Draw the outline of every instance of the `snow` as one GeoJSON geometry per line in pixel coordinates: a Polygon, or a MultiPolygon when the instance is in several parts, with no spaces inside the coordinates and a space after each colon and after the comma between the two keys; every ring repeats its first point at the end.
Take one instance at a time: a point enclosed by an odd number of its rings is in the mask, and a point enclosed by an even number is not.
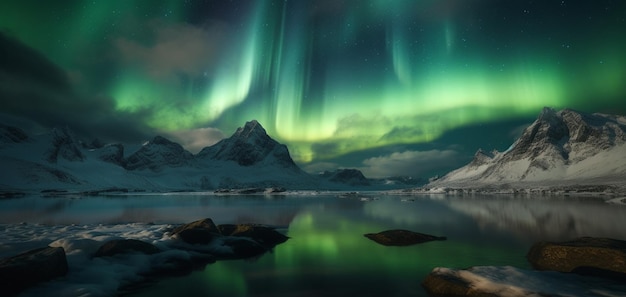
{"type": "Polygon", "coordinates": [[[620,191],[626,191],[626,125],[624,125],[624,117],[598,114],[585,114],[566,109],[556,112],[551,109],[544,109],[537,120],[529,126],[507,151],[495,155],[491,158],[481,151],[477,152],[473,161],[467,165],[451,172],[445,176],[428,184],[426,188],[484,189],[510,188],[525,189],[538,189],[572,187],[583,185],[613,185],[620,191]]]}
{"type": "Polygon", "coordinates": [[[42,283],[23,292],[19,297],[42,296],[115,296],[122,286],[141,281],[145,279],[143,275],[153,270],[172,268],[172,263],[176,260],[187,260],[201,256],[208,257],[205,253],[225,255],[234,253],[231,249],[223,246],[218,239],[207,245],[190,245],[178,240],[176,236],[170,236],[168,232],[174,226],[167,224],[149,224],[139,223],[104,225],[100,224],[72,225],[49,225],[21,223],[0,225],[0,258],[9,257],[25,251],[46,246],[65,248],[69,271],[67,276],[42,283]],[[121,254],[111,257],[91,257],[105,242],[115,239],[135,239],[150,243],[163,251],[153,255],[135,253],[121,254]]]}
{"type": "Polygon", "coordinates": [[[447,268],[435,267],[430,274],[458,279],[468,283],[472,290],[503,297],[558,296],[574,297],[579,296],[617,297],[626,295],[626,285],[603,279],[549,271],[536,271],[521,269],[509,266],[498,267],[494,266],[480,266],[462,270],[458,270],[447,268]]]}
{"type": "Polygon", "coordinates": [[[266,187],[280,186],[292,189],[316,189],[320,182],[303,172],[294,172],[275,165],[277,161],[275,155],[269,154],[262,164],[245,167],[231,161],[209,160],[187,160],[191,155],[181,157],[181,160],[166,160],[169,153],[167,146],[150,144],[151,161],[154,165],[155,171],[145,168],[138,170],[128,170],[118,164],[103,161],[99,159],[102,150],[109,149],[105,147],[100,149],[80,149],[85,158],[81,161],[69,161],[59,157],[56,163],[50,163],[44,157],[51,146],[52,134],[44,134],[31,137],[27,143],[9,143],[0,148],[0,160],[4,170],[0,171],[0,189],[6,190],[39,191],[50,189],[60,189],[72,191],[80,191],[119,188],[134,190],[161,191],[202,190],[223,188],[266,187]]]}
{"type": "Polygon", "coordinates": [[[68,275],[26,290],[20,296],[26,297],[31,296],[114,296],[121,285],[142,280],[141,274],[146,272],[165,263],[167,259],[190,257],[189,252],[168,248],[172,240],[166,233],[170,225],[129,224],[109,225],[86,225],[50,226],[24,223],[20,224],[0,225],[0,257],[8,257],[30,249],[34,249],[44,246],[61,247],[65,249],[69,270],[68,275]],[[154,255],[131,254],[102,258],[95,258],[91,257],[104,242],[120,238],[131,239],[137,239],[154,244],[166,252],[154,255]]]}

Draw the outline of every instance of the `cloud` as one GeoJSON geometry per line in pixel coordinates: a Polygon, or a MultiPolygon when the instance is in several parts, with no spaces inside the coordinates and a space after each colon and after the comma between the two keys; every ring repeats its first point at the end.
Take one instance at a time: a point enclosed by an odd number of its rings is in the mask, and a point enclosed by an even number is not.
{"type": "Polygon", "coordinates": [[[186,130],[171,132],[163,132],[174,141],[180,143],[184,148],[193,153],[198,153],[202,149],[209,146],[213,145],[225,137],[221,130],[214,128],[200,128],[196,129],[186,130]]]}
{"type": "Polygon", "coordinates": [[[370,158],[363,161],[364,167],[359,168],[367,178],[378,178],[394,176],[405,176],[422,177],[432,171],[445,167],[456,166],[459,158],[459,153],[453,150],[442,150],[412,151],[408,150],[403,152],[395,152],[388,155],[370,158]]]}
{"type": "Polygon", "coordinates": [[[8,80],[12,83],[23,81],[27,81],[44,87],[58,91],[69,91],[70,88],[67,74],[56,65],[47,59],[44,55],[22,43],[18,40],[0,32],[0,77],[2,82],[8,80]]]}
{"type": "Polygon", "coordinates": [[[76,93],[69,82],[65,70],[52,62],[41,53],[27,46],[16,39],[0,34],[0,67],[0,109],[5,114],[4,118],[18,118],[29,119],[34,123],[27,126],[40,126],[48,129],[55,126],[67,126],[83,137],[97,137],[106,141],[139,141],[149,135],[151,129],[144,124],[147,116],[152,112],[148,109],[138,110],[132,113],[116,111],[114,99],[106,96],[89,96],[76,93]]]}
{"type": "Polygon", "coordinates": [[[161,79],[182,73],[192,76],[203,75],[216,62],[225,40],[227,33],[227,26],[217,23],[207,27],[199,27],[187,24],[176,24],[153,21],[148,26],[152,31],[154,40],[148,44],[122,37],[118,38],[115,42],[115,46],[118,50],[124,63],[138,66],[153,78],[161,79]]]}

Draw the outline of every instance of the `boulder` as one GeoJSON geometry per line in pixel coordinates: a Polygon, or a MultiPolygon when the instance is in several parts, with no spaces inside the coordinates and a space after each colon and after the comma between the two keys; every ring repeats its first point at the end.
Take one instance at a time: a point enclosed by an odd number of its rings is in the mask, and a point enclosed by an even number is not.
{"type": "Polygon", "coordinates": [[[232,249],[232,257],[238,259],[243,259],[255,257],[263,254],[269,250],[257,242],[251,239],[243,237],[227,237],[222,240],[224,240],[224,245],[232,249]]]}
{"type": "Polygon", "coordinates": [[[398,230],[388,230],[373,234],[374,233],[364,234],[364,236],[382,245],[389,246],[405,246],[423,243],[431,241],[437,241],[446,240],[446,237],[441,237],[404,230],[396,229],[398,230]]]}
{"type": "Polygon", "coordinates": [[[100,247],[94,255],[94,257],[98,257],[113,256],[117,254],[130,253],[141,253],[149,255],[157,253],[161,251],[155,246],[149,243],[144,242],[139,240],[131,239],[122,239],[120,240],[112,240],[107,242],[100,247]]]}
{"type": "Polygon", "coordinates": [[[441,267],[435,267],[421,284],[431,296],[462,296],[485,297],[527,297],[531,296],[542,297],[560,297],[617,296],[626,296],[626,288],[623,281],[615,281],[569,273],[563,273],[552,271],[542,271],[523,269],[510,266],[476,266],[465,269],[457,269],[441,267]]]}
{"type": "Polygon", "coordinates": [[[288,240],[288,237],[281,233],[270,227],[254,224],[223,224],[218,226],[221,234],[227,236],[247,237],[267,248],[271,248],[288,240]]]}
{"type": "Polygon", "coordinates": [[[626,241],[604,238],[584,237],[570,241],[558,243],[546,242],[540,242],[533,245],[527,255],[527,259],[534,268],[538,270],[550,270],[562,272],[571,272],[599,276],[605,276],[622,278],[626,279],[626,241]]]}
{"type": "MultiPolygon", "coordinates": [[[[445,268],[436,268],[423,280],[422,285],[426,290],[429,293],[436,296],[481,296],[481,295],[474,294],[478,292],[473,291],[471,287],[471,283],[460,277],[456,271],[445,268]]],[[[491,296],[490,294],[485,296],[491,296]]]]}
{"type": "Polygon", "coordinates": [[[182,240],[190,244],[207,244],[213,240],[217,236],[219,236],[220,231],[210,218],[206,218],[206,219],[195,221],[191,223],[185,224],[176,228],[172,230],[171,235],[176,235],[182,240]]]}
{"type": "Polygon", "coordinates": [[[45,247],[26,252],[12,257],[0,260],[0,296],[6,296],[15,294],[40,282],[47,281],[67,274],[68,268],[65,251],[62,247],[45,247]]]}

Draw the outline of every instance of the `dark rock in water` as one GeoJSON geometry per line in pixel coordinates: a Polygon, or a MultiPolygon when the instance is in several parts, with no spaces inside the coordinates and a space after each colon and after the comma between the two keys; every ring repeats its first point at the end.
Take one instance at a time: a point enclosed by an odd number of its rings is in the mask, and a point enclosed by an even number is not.
{"type": "Polygon", "coordinates": [[[40,282],[47,281],[67,274],[68,270],[68,266],[64,249],[61,247],[45,247],[26,252],[13,257],[0,260],[0,296],[6,296],[15,294],[40,282]]]}
{"type": "Polygon", "coordinates": [[[230,247],[233,252],[233,257],[238,259],[242,259],[255,257],[263,254],[267,252],[268,248],[265,247],[258,242],[252,239],[244,237],[225,237],[224,240],[224,245],[230,247]]]}
{"type": "Polygon", "coordinates": [[[389,230],[378,233],[372,234],[364,234],[364,236],[380,244],[388,246],[404,246],[428,242],[431,241],[437,241],[446,240],[446,237],[439,237],[431,235],[414,232],[406,230],[389,230]]]}
{"type": "Polygon", "coordinates": [[[236,225],[228,224],[218,225],[221,234],[228,236],[247,237],[257,242],[263,246],[269,248],[273,247],[288,240],[288,237],[281,233],[277,231],[273,228],[265,226],[253,224],[240,224],[236,225]]]}
{"type": "Polygon", "coordinates": [[[113,240],[109,241],[102,245],[94,255],[94,257],[98,257],[113,256],[117,254],[130,253],[134,252],[137,253],[141,253],[149,255],[159,253],[160,251],[157,247],[149,243],[144,242],[139,240],[131,239],[123,239],[121,240],[113,240]]]}
{"type": "Polygon", "coordinates": [[[278,244],[285,242],[289,238],[272,228],[265,226],[253,224],[227,224],[216,226],[211,219],[208,218],[180,226],[172,231],[171,235],[178,235],[180,239],[187,243],[194,244],[207,244],[212,243],[216,245],[220,245],[231,249],[233,253],[223,252],[221,248],[214,249],[210,252],[218,258],[235,259],[240,259],[254,257],[269,251],[278,244]]]}
{"type": "Polygon", "coordinates": [[[217,227],[210,218],[206,219],[200,220],[180,226],[174,229],[171,233],[171,235],[178,235],[179,238],[188,243],[193,244],[207,244],[213,240],[217,236],[221,233],[217,227]]]}
{"type": "Polygon", "coordinates": [[[559,243],[541,242],[534,244],[529,251],[527,255],[527,259],[535,269],[542,270],[550,270],[562,272],[571,272],[591,275],[603,277],[614,277],[626,279],[626,241],[604,238],[583,237],[572,241],[559,243]]]}

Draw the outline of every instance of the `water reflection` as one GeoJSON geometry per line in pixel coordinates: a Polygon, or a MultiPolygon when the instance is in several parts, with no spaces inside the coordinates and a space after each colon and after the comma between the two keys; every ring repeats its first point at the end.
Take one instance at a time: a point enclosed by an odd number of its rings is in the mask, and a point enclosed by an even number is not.
{"type": "Polygon", "coordinates": [[[371,195],[368,201],[355,198],[338,198],[334,195],[300,196],[282,196],[269,199],[262,196],[211,196],[181,195],[149,195],[120,198],[93,197],[76,199],[30,197],[0,201],[0,223],[28,222],[52,224],[142,222],[182,223],[208,217],[219,223],[238,223],[251,222],[281,226],[291,239],[255,261],[225,261],[216,263],[186,277],[166,279],[131,296],[265,296],[303,296],[313,295],[336,296],[356,295],[369,296],[426,296],[418,283],[433,267],[442,266],[462,268],[477,265],[511,265],[524,268],[529,267],[524,257],[529,246],[537,240],[565,240],[583,236],[609,237],[626,240],[626,207],[610,205],[598,200],[532,199],[501,197],[475,197],[471,198],[415,196],[410,197],[371,195]],[[396,227],[441,236],[448,236],[448,240],[407,247],[388,247],[379,245],[362,236],[396,227]]]}

